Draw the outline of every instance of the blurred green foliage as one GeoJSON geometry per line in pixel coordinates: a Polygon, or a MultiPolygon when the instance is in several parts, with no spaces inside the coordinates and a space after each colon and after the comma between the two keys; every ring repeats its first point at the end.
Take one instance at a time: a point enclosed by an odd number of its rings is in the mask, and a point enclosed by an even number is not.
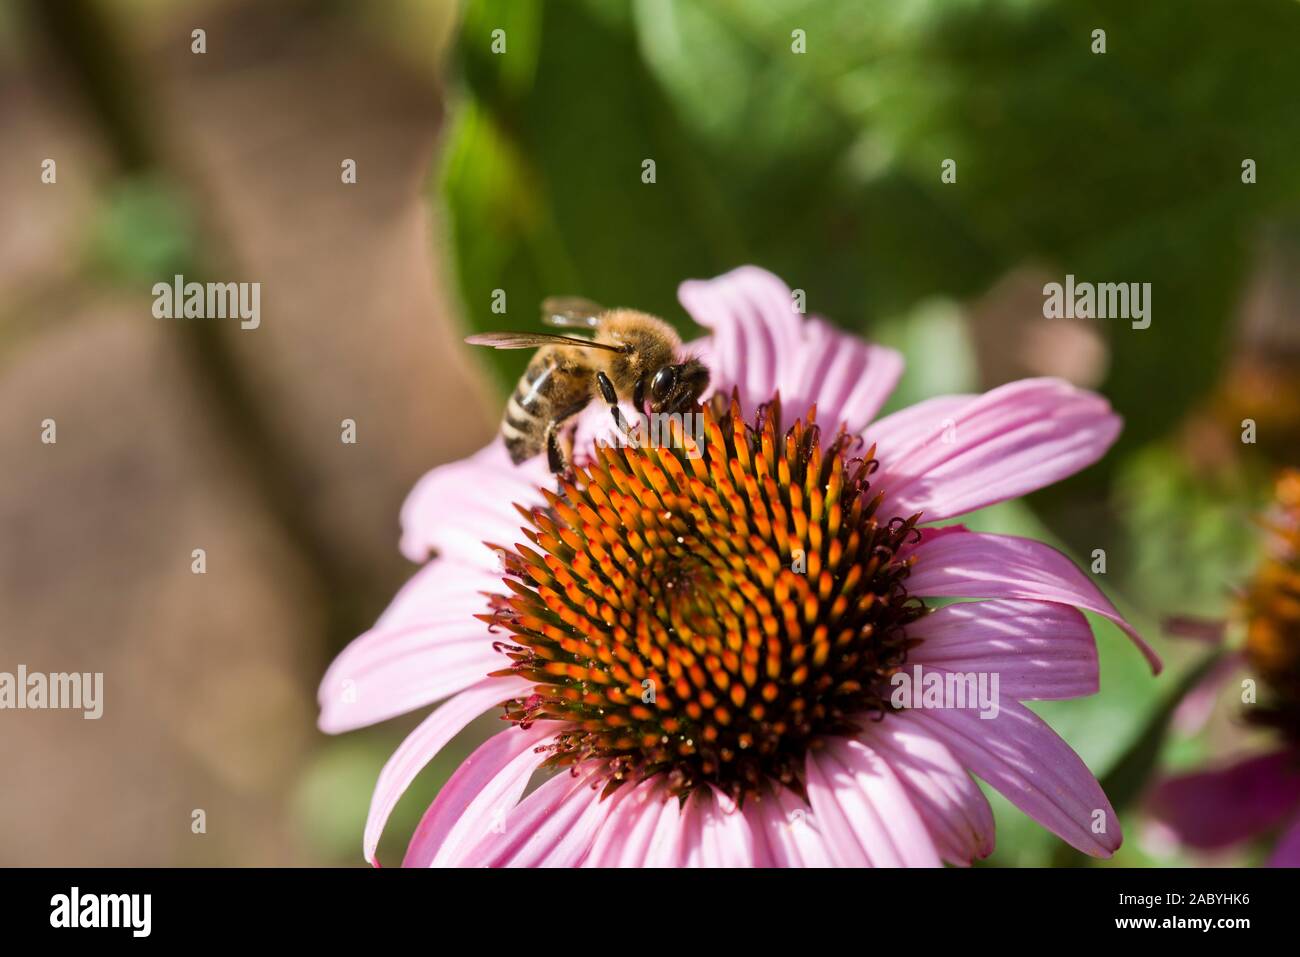
{"type": "Polygon", "coordinates": [[[87,254],[90,266],[113,281],[124,284],[149,282],[182,273],[196,262],[198,244],[193,217],[183,195],[156,176],[125,177],[113,184],[89,232],[90,239],[87,254]]]}
{"type": "MultiPolygon", "coordinates": [[[[863,331],[936,295],[969,299],[1023,261],[1086,280],[1152,282],[1155,320],[1146,331],[1106,322],[1114,347],[1108,396],[1130,416],[1125,441],[1131,446],[1162,433],[1213,380],[1225,345],[1225,321],[1239,296],[1252,231],[1261,219],[1294,216],[1300,199],[1300,114],[1293,105],[1300,65],[1300,5],[1282,0],[1190,0],[1175,4],[1105,2],[963,2],[664,0],[558,0],[545,4],[470,2],[458,45],[464,84],[442,174],[466,316],[477,329],[532,322],[541,296],[568,291],[681,317],[673,293],[683,278],[713,275],[746,261],[765,265],[808,292],[810,308],[863,331]],[[496,287],[508,291],[509,314],[493,316],[488,305],[496,287]],[[944,158],[958,160],[957,183],[939,181],[944,158]],[[1241,183],[1244,158],[1258,163],[1258,184],[1241,183]],[[657,182],[641,183],[641,163],[655,160],[657,182]],[[1105,54],[1090,50],[1097,27],[1107,31],[1105,54]],[[794,30],[805,31],[807,53],[792,53],[794,30]],[[505,30],[506,53],[491,51],[495,29],[505,30]]],[[[524,356],[497,354],[505,378],[517,374],[524,356]]]]}

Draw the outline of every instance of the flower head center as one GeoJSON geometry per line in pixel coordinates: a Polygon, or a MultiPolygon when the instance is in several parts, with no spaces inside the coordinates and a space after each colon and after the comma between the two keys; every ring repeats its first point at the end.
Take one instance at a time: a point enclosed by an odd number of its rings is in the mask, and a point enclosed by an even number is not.
{"type": "Polygon", "coordinates": [[[1300,744],[1300,470],[1286,470],[1278,481],[1274,512],[1266,525],[1269,534],[1270,554],[1261,564],[1245,595],[1246,631],[1246,655],[1266,686],[1267,696],[1251,714],[1252,720],[1277,728],[1293,743],[1300,744]]]}
{"type": "Polygon", "coordinates": [[[904,585],[911,563],[901,552],[916,536],[916,516],[889,519],[878,514],[883,496],[872,493],[873,450],[853,455],[861,440],[841,432],[823,446],[813,410],[781,435],[779,399],[761,409],[749,426],[734,401],[702,408],[701,442],[679,427],[655,447],[604,448],[541,508],[525,513],[531,545],[506,552],[509,595],[495,596],[489,621],[515,637],[498,645],[514,662],[496,674],[522,676],[537,683],[533,694],[510,703],[506,717],[523,725],[541,720],[560,721],[547,763],[605,762],[610,788],[662,772],[679,795],[709,782],[740,800],[774,780],[801,790],[804,756],[822,735],[847,734],[889,710],[887,678],[904,663],[909,643],[904,628],[925,611],[904,585]]]}

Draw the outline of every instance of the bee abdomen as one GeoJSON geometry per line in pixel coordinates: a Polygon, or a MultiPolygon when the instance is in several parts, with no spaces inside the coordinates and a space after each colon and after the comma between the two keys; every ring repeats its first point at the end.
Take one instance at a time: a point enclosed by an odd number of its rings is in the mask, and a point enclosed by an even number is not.
{"type": "Polygon", "coordinates": [[[542,443],[530,435],[510,435],[503,421],[503,435],[506,447],[513,464],[518,465],[538,454],[542,451],[542,443]]]}
{"type": "Polygon", "coordinates": [[[509,406],[501,422],[501,433],[513,463],[517,465],[542,451],[542,436],[544,428],[542,423],[533,419],[523,420],[512,415],[509,406]]]}
{"type": "Polygon", "coordinates": [[[545,424],[549,416],[550,403],[546,393],[552,370],[552,365],[533,362],[528,368],[516,387],[507,404],[501,423],[501,432],[513,463],[518,464],[542,451],[545,424]]]}

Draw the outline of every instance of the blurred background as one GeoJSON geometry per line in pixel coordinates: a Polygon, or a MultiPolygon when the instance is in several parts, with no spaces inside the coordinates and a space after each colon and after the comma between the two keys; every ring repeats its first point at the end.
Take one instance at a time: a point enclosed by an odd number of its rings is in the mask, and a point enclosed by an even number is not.
{"type": "MultiPolygon", "coordinates": [[[[105,672],[104,718],[50,710],[0,712],[0,865],[358,864],[365,811],[378,770],[420,714],[331,740],[315,730],[315,685],[332,655],[371,623],[413,568],[396,553],[400,501],[422,472],[484,445],[526,355],[473,353],[459,341],[468,329],[530,326],[543,295],[568,292],[657,312],[690,331],[675,286],[753,261],[807,292],[809,310],[905,352],[909,370],[890,409],[939,392],[981,390],[1024,375],[1058,375],[1104,393],[1127,420],[1122,441],[1103,463],[1057,488],[975,515],[972,526],[1048,539],[1090,567],[1106,552],[1096,580],[1167,656],[1167,673],[1154,680],[1122,635],[1098,620],[1103,690],[1091,699],[1036,706],[1100,776],[1126,827],[1116,864],[1257,863],[1261,847],[1190,856],[1147,824],[1141,798],[1156,774],[1248,752],[1264,740],[1242,722],[1230,691],[1195,734],[1170,718],[1213,654],[1204,644],[1163,637],[1169,616],[1229,617],[1262,549],[1256,521],[1279,466],[1300,463],[1300,59],[1300,5],[1292,0],[908,0],[554,0],[550,2],[5,0],[0,18],[0,670],[105,672]],[[174,276],[262,283],[262,324],[154,319],[151,286],[174,276]],[[1150,329],[1120,320],[1044,320],[1043,284],[1078,280],[1152,283],[1150,329]],[[356,421],[357,443],[340,442],[341,420],[356,421]],[[44,419],[57,421],[57,444],[40,442],[44,419]],[[191,573],[193,549],[206,550],[206,574],[191,573]],[[492,313],[493,290],[507,291],[507,314],[492,313]],[[956,182],[940,180],[944,160],[956,159],[956,182]]],[[[393,861],[442,780],[497,721],[488,717],[455,740],[398,806],[379,855],[393,861]]],[[[1080,857],[998,799],[998,864],[1080,864],[1080,857]]]]}

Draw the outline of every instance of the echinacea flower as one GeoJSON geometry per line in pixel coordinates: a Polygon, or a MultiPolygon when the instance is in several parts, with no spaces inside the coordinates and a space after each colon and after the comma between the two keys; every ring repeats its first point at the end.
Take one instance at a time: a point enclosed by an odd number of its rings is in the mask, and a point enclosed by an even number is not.
{"type": "Polygon", "coordinates": [[[1280,741],[1275,747],[1217,768],[1173,776],[1158,784],[1149,800],[1153,817],[1182,844],[1200,850],[1218,850],[1281,830],[1268,862],[1272,866],[1300,867],[1300,471],[1288,470],[1279,477],[1274,513],[1266,522],[1270,550],[1243,594],[1238,617],[1245,633],[1242,651],[1226,656],[1198,694],[1214,691],[1236,665],[1246,665],[1259,680],[1265,693],[1246,715],[1247,722],[1271,729],[1280,741]]]}
{"type": "Polygon", "coordinates": [[[423,566],[374,626],[340,654],[320,687],[321,728],[339,733],[443,700],[398,749],[380,775],[365,832],[363,853],[373,863],[381,830],[401,794],[440,748],[476,716],[501,705],[509,725],[473,752],[443,786],[409,843],[407,865],[966,865],[994,849],[993,816],[972,772],[1071,845],[1094,856],[1109,856],[1122,840],[1113,810],[1086,764],[1021,701],[1085,696],[1098,690],[1097,649],[1082,609],[1108,618],[1130,634],[1157,669],[1160,662],[1098,589],[1064,555],[1037,541],[932,524],[1052,484],[1101,458],[1121,424],[1104,399],[1051,378],[1014,382],[984,395],[940,396],[873,422],[901,372],[901,356],[801,316],[780,279],[749,266],[716,279],[682,284],[681,304],[711,335],[687,347],[710,367],[713,385],[698,443],[681,429],[655,447],[614,447],[595,439],[608,411],[595,406],[577,429],[574,477],[557,485],[540,458],[512,468],[500,442],[424,477],[402,509],[402,551],[423,566]],[[996,708],[897,700],[894,679],[919,667],[942,680],[995,675],[996,708]],[[983,598],[928,607],[928,599],[983,598]]]}

